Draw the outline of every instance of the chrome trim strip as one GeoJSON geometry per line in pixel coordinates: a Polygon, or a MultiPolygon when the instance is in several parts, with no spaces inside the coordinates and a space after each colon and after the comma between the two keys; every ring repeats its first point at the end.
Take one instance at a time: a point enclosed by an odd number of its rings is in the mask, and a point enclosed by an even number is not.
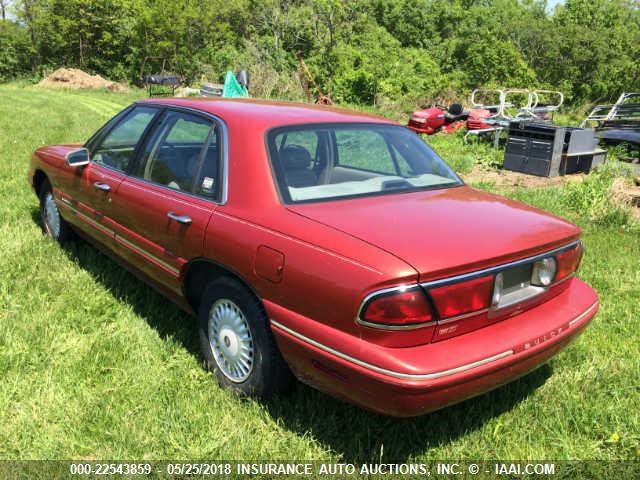
{"type": "MultiPolygon", "coordinates": [[[[368,363],[346,354],[313,340],[306,336],[293,330],[274,320],[270,319],[271,324],[297,338],[328,353],[332,354],[342,359],[362,367],[366,369],[397,378],[413,380],[426,380],[439,378],[451,375],[472,369],[512,355],[516,352],[511,349],[503,352],[486,358],[450,369],[442,371],[425,374],[409,374],[385,369],[368,363]]],[[[589,308],[568,323],[570,327],[581,320],[599,305],[599,301],[595,301],[589,308]]]]}
{"type": "Polygon", "coordinates": [[[504,264],[451,277],[443,279],[420,283],[423,288],[431,288],[450,284],[465,280],[492,274],[504,269],[514,267],[539,260],[548,256],[573,248],[582,242],[578,240],[562,247],[540,254],[504,264]]]}
{"type": "Polygon", "coordinates": [[[444,319],[439,320],[437,321],[438,325],[442,325],[450,323],[456,321],[482,314],[489,312],[490,309],[487,308],[467,313],[444,319]]]}
{"type": "Polygon", "coordinates": [[[79,217],[83,220],[88,224],[97,229],[110,236],[113,236],[115,232],[111,229],[101,224],[78,210],[72,206],[68,200],[62,198],[63,204],[64,202],[65,207],[72,211],[72,213],[79,217]]]}
{"type": "Polygon", "coordinates": [[[558,281],[552,284],[548,287],[545,287],[548,289],[552,287],[554,287],[563,283],[575,277],[577,273],[573,272],[561,280],[558,281]]]}
{"type": "Polygon", "coordinates": [[[568,323],[570,327],[581,320],[586,316],[595,308],[599,305],[599,300],[596,300],[589,308],[577,317],[568,323]]]}
{"type": "Polygon", "coordinates": [[[69,204],[67,200],[62,197],[66,207],[76,215],[92,226],[111,236],[114,236],[115,240],[127,246],[137,253],[148,257],[168,270],[176,276],[179,276],[180,270],[167,263],[148,251],[137,246],[120,235],[115,233],[115,231],[106,227],[92,219],[69,204]]]}
{"type": "Polygon", "coordinates": [[[393,325],[381,324],[373,323],[362,320],[358,317],[356,320],[358,324],[368,327],[373,328],[380,330],[398,331],[402,331],[413,330],[425,327],[433,326],[437,324],[437,321],[432,321],[412,324],[402,325],[393,325]]]}
{"type": "Polygon", "coordinates": [[[154,261],[161,265],[166,269],[172,272],[175,276],[179,275],[180,270],[167,263],[148,251],[134,244],[117,233],[115,236],[115,240],[123,244],[133,250],[137,253],[148,257],[154,261]]]}
{"type": "Polygon", "coordinates": [[[271,324],[297,338],[324,351],[369,370],[397,378],[412,380],[429,380],[451,375],[475,368],[498,360],[514,354],[514,350],[508,350],[498,354],[467,364],[447,370],[425,374],[410,374],[398,372],[379,367],[368,363],[328,347],[286,327],[280,323],[271,319],[271,324]]]}

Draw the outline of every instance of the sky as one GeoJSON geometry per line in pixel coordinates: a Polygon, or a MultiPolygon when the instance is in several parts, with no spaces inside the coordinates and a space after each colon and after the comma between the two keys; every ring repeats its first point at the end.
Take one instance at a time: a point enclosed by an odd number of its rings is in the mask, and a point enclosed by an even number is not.
{"type": "Polygon", "coordinates": [[[547,0],[547,7],[549,11],[552,11],[555,6],[559,4],[564,3],[565,0],[547,0]]]}

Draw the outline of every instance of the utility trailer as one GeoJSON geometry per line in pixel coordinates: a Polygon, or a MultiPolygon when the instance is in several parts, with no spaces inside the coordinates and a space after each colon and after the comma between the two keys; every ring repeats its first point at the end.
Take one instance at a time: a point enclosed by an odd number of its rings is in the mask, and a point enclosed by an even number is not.
{"type": "Polygon", "coordinates": [[[582,123],[580,127],[595,127],[598,136],[604,144],[608,145],[627,144],[640,151],[640,92],[633,92],[629,93],[622,93],[614,105],[596,105],[582,123]]]}
{"type": "Polygon", "coordinates": [[[545,177],[549,177],[582,172],[587,173],[597,165],[605,161],[607,151],[597,148],[598,139],[594,129],[550,125],[552,124],[521,119],[510,121],[508,128],[508,134],[503,165],[505,169],[545,177]]]}

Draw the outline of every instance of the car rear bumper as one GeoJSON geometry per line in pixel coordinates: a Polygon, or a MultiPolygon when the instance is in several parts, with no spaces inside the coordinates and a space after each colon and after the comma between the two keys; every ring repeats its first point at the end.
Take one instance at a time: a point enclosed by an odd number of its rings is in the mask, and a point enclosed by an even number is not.
{"type": "MultiPolygon", "coordinates": [[[[545,303],[520,314],[487,327],[452,339],[411,348],[386,348],[361,340],[353,344],[332,344],[324,334],[309,331],[297,315],[286,317],[285,310],[267,304],[267,309],[272,319],[272,329],[284,358],[300,380],[330,394],[383,414],[408,417],[423,414],[483,393],[518,378],[541,365],[575,338],[599,310],[596,293],[580,280],[574,279],[566,291],[545,303]]],[[[334,334],[335,340],[340,341],[340,334],[334,334]]]]}

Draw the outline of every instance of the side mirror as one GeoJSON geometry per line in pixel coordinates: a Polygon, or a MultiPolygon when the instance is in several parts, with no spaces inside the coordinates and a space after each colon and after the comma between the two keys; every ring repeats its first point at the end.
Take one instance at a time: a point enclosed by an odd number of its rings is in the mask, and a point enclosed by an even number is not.
{"type": "Polygon", "coordinates": [[[71,151],[66,154],[65,159],[66,164],[72,167],[79,167],[84,166],[89,164],[89,150],[85,148],[81,148],[76,150],[71,151]]]}

